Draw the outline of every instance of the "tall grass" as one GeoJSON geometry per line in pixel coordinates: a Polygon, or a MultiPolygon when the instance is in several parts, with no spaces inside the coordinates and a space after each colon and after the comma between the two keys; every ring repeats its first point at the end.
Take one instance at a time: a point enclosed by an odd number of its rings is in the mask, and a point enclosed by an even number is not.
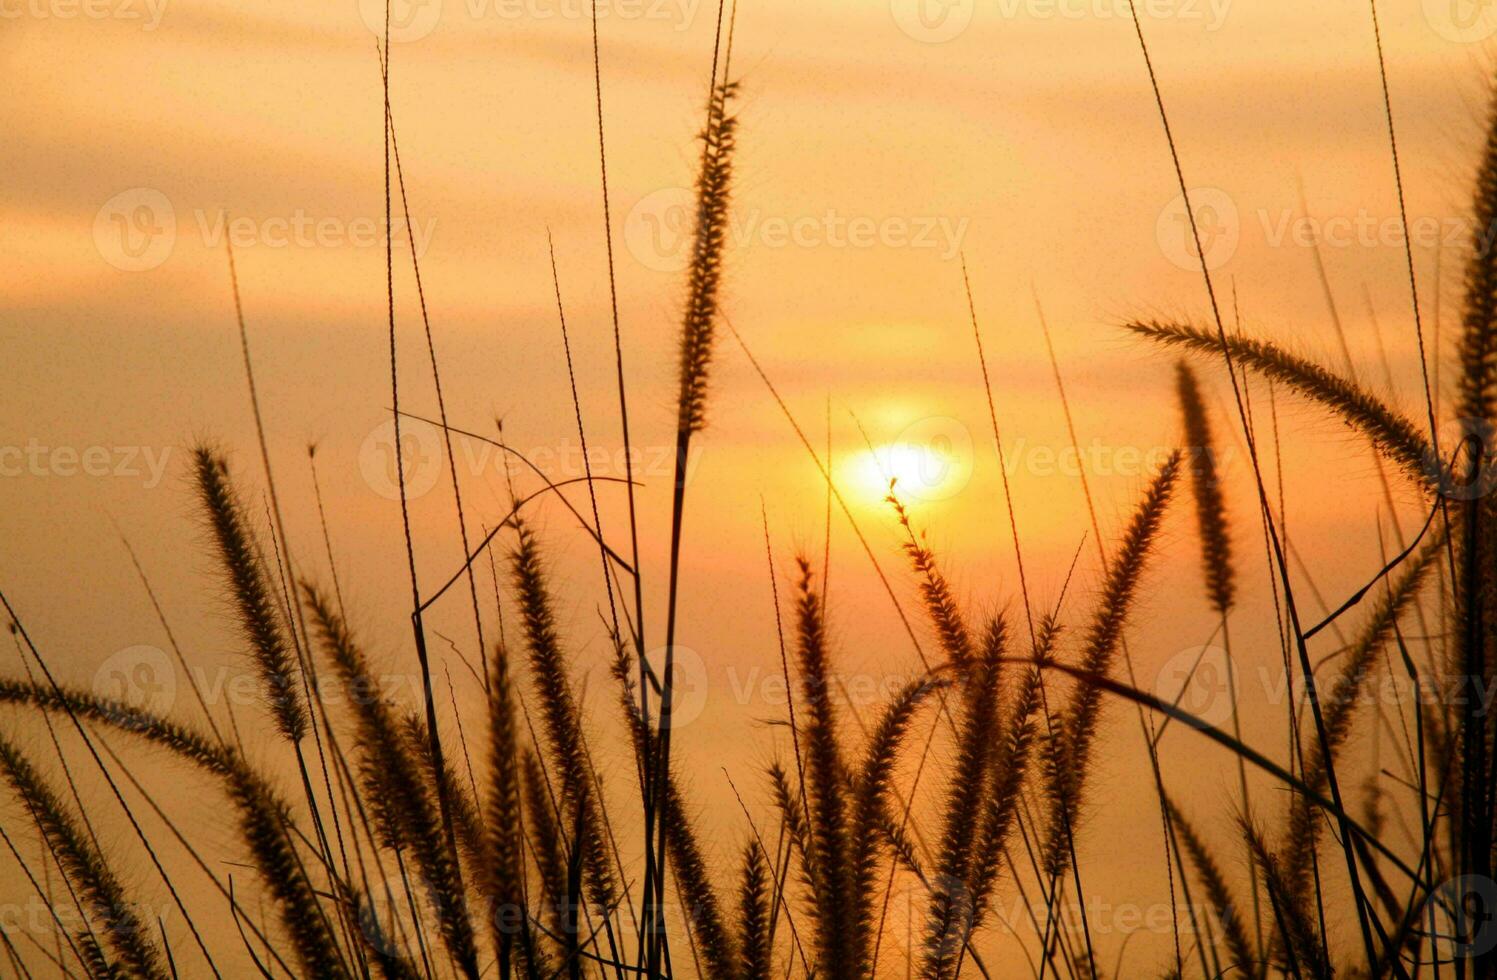
{"type": "MultiPolygon", "coordinates": [[[[178,842],[221,896],[243,945],[201,957],[209,971],[230,960],[269,977],[707,977],[742,980],[788,977],[1104,975],[1085,903],[1083,859],[1095,845],[1108,703],[1126,698],[1166,721],[1145,726],[1165,843],[1176,956],[1150,973],[1211,976],[1497,976],[1497,951],[1441,933],[1472,922],[1458,884],[1492,880],[1495,723],[1476,698],[1417,704],[1372,735],[1397,747],[1399,772],[1372,772],[1373,821],[1348,814],[1338,790],[1367,692],[1380,680],[1402,678],[1421,691],[1490,690],[1497,658],[1497,513],[1491,492],[1497,376],[1497,266],[1478,235],[1469,259],[1457,360],[1456,444],[1423,426],[1360,384],[1268,340],[1186,322],[1133,321],[1132,334],[1227,367],[1254,470],[1268,569],[1286,622],[1284,681],[1307,700],[1286,705],[1287,757],[1278,761],[1246,740],[1234,684],[1228,732],[1139,688],[1127,643],[1161,554],[1177,550],[1163,530],[1187,476],[1194,501],[1203,604],[1226,640],[1247,565],[1202,377],[1183,362],[1174,371],[1186,445],[1149,476],[1116,542],[1098,544],[1100,590],[1084,610],[1035,608],[1019,551],[1018,512],[1005,485],[1020,593],[967,604],[892,483],[887,500],[922,623],[887,588],[921,661],[904,684],[870,712],[841,695],[824,579],[807,556],[770,570],[778,629],[781,575],[790,577],[791,615],[781,637],[791,757],[770,760],[729,846],[705,836],[673,750],[681,603],[688,456],[708,431],[739,128],[731,66],[733,18],[720,9],[695,188],[692,242],[676,356],[675,461],[667,558],[663,665],[649,662],[631,472],[631,564],[610,547],[595,499],[591,517],[610,606],[605,628],[624,739],[588,712],[581,653],[590,637],[566,635],[558,609],[567,589],[513,486],[509,510],[476,548],[451,460],[463,564],[478,641],[480,714],[438,710],[422,615],[437,596],[422,598],[401,467],[401,508],[413,603],[410,648],[420,667],[421,710],[397,703],[347,619],[336,566],[332,595],[299,574],[280,519],[256,521],[221,452],[195,448],[192,478],[232,629],[258,680],[259,708],[224,737],[204,702],[211,732],[58,682],[35,645],[18,646],[26,679],[0,679],[0,702],[19,717],[65,715],[102,776],[115,774],[94,748],[118,736],[153,751],[160,770],[207,776],[234,816],[229,854],[210,864],[169,814],[172,803],[131,780],[178,842]],[[1391,462],[1430,513],[1419,534],[1318,625],[1299,622],[1281,517],[1263,489],[1263,441],[1250,416],[1251,375],[1320,406],[1391,462]],[[1157,749],[1168,722],[1228,751],[1239,795],[1219,809],[1166,784],[1157,749]],[[1038,893],[1037,947],[1000,930],[999,898],[1038,893]],[[251,760],[243,735],[270,731],[268,751],[294,755],[300,797],[283,794],[275,760],[251,760]],[[1449,578],[1433,616],[1444,643],[1410,639],[1402,623],[1430,602],[1428,580],[1449,578]],[[895,884],[909,885],[917,933],[899,953],[889,913],[895,884]],[[486,631],[475,565],[489,551],[499,629],[486,631]],[[1404,843],[1383,838],[1380,804],[1399,793],[1395,814],[1419,818],[1404,843]],[[1308,643],[1356,619],[1349,641],[1312,664],[1308,643]],[[1194,880],[1207,908],[1188,954],[1179,944],[1182,913],[1195,923],[1194,880]],[[1347,893],[1364,941],[1360,949],[1340,936],[1347,893]],[[1261,770],[1280,792],[1249,795],[1249,768],[1261,770]],[[1012,613],[991,613],[1022,601],[1025,638],[1015,639],[1012,613]],[[248,890],[224,868],[252,869],[258,885],[248,890]],[[625,766],[599,765],[622,745],[625,766]],[[926,663],[921,631],[940,655],[926,663]],[[632,615],[613,591],[636,595],[632,615]],[[1174,902],[1177,871],[1187,909],[1174,902]]],[[[75,780],[78,746],[52,739],[71,804],[51,767],[9,732],[0,738],[0,773],[16,802],[5,837],[29,884],[57,914],[54,876],[82,918],[53,951],[4,943],[10,964],[28,976],[47,958],[63,976],[177,977],[182,938],[135,910],[130,876],[95,829],[75,780]],[[34,857],[12,842],[34,836],[34,857]]],[[[409,212],[389,101],[389,46],[382,51],[388,208],[409,212]]],[[[1497,219],[1497,102],[1472,207],[1482,229],[1497,219]]],[[[387,253],[393,413],[400,411],[392,250],[387,253]]],[[[452,443],[423,291],[423,325],[449,457],[452,443]]],[[[587,439],[568,334],[564,334],[579,438],[587,439]]],[[[594,64],[607,221],[601,78],[595,23],[594,64]]],[[[1156,823],[1128,815],[1131,847],[1156,823]]],[[[129,800],[114,798],[158,861],[129,800]]],[[[334,558],[318,483],[317,504],[329,566],[334,558]]],[[[820,457],[830,499],[842,499],[820,457]]]]}

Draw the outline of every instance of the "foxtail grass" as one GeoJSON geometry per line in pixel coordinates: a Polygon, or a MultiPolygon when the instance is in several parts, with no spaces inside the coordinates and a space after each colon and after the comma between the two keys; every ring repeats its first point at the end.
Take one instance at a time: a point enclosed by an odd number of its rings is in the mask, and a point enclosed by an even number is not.
{"type": "Polygon", "coordinates": [[[319,897],[288,830],[291,821],[289,807],[236,751],[174,722],[129,705],[65,687],[50,688],[0,678],[0,703],[22,705],[58,712],[128,732],[221,779],[239,816],[239,832],[268,891],[275,898],[295,955],[311,976],[347,977],[345,961],[319,897]]]}
{"type": "Polygon", "coordinates": [[[14,743],[0,736],[0,772],[30,814],[53,857],[89,914],[100,922],[104,947],[92,947],[97,959],[108,963],[102,975],[113,976],[117,971],[146,980],[167,980],[164,956],[127,897],[128,891],[75,815],[14,743]]]}
{"type": "Polygon", "coordinates": [[[1400,466],[1413,481],[1438,490],[1446,478],[1444,467],[1433,462],[1429,441],[1413,422],[1369,393],[1325,367],[1285,351],[1271,342],[1240,336],[1227,336],[1225,347],[1216,331],[1187,324],[1152,321],[1128,322],[1126,329],[1160,344],[1203,356],[1220,356],[1225,348],[1237,364],[1267,377],[1328,408],[1369,438],[1378,449],[1400,466]]]}
{"type": "MultiPolygon", "coordinates": [[[[1148,487],[1127,528],[1106,577],[1094,617],[1084,639],[1078,667],[1089,675],[1108,675],[1133,601],[1138,593],[1144,568],[1175,488],[1181,459],[1179,451],[1172,453],[1148,487]]],[[[1101,690],[1092,684],[1082,684],[1075,687],[1058,720],[1058,726],[1046,745],[1052,813],[1043,844],[1044,866],[1051,877],[1058,877],[1066,868],[1083,792],[1084,776],[1089,766],[1101,701],[1101,690]]]]}
{"type": "Polygon", "coordinates": [[[236,612],[239,628],[251,652],[280,732],[290,741],[299,742],[308,732],[307,710],[300,693],[299,667],[277,610],[273,589],[266,580],[263,564],[223,457],[202,445],[193,452],[196,485],[236,612]]]}
{"type": "Polygon", "coordinates": [[[478,955],[465,892],[461,885],[455,857],[444,835],[437,798],[437,787],[424,777],[422,761],[413,755],[409,739],[402,734],[400,721],[386,700],[367,664],[365,655],[341,618],[321,592],[309,584],[302,585],[314,629],[324,653],[343,682],[355,715],[359,743],[370,777],[365,793],[378,801],[388,823],[385,834],[395,849],[410,848],[438,917],[440,931],[448,951],[465,974],[478,975],[478,955]]]}

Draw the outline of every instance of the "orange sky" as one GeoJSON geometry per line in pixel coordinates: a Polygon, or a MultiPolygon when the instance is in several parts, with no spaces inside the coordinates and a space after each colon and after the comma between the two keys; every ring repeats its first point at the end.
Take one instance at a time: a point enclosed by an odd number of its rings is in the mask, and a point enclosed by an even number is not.
{"type": "MultiPolygon", "coordinates": [[[[263,486],[234,326],[223,241],[232,239],[288,532],[304,568],[326,575],[303,447],[314,440],[342,578],[363,635],[407,677],[404,558],[381,445],[388,406],[379,81],[375,41],[359,3],[242,5],[206,0],[0,0],[0,59],[12,96],[0,102],[0,363],[0,583],[59,672],[84,685],[166,643],[111,523],[130,537],[192,662],[241,674],[191,507],[185,447],[201,436],[228,446],[248,487],[263,486]]],[[[1116,0],[767,0],[740,6],[734,54],[742,119],[724,307],[820,450],[830,438],[838,487],[902,602],[914,597],[863,436],[912,483],[933,444],[951,467],[910,503],[974,611],[1022,611],[993,440],[961,284],[965,253],[992,379],[1031,590],[1049,606],[1089,525],[1036,314],[1036,297],[1049,320],[1105,536],[1120,526],[1159,455],[1177,439],[1169,359],[1121,336],[1130,315],[1205,315],[1205,294],[1183,236],[1178,191],[1131,23],[1116,0]]],[[[552,235],[588,428],[604,474],[621,476],[587,8],[574,0],[423,0],[392,48],[392,102],[448,406],[453,423],[491,434],[494,415],[554,479],[582,475],[546,253],[552,235]]],[[[1375,315],[1396,401],[1417,413],[1418,367],[1370,17],[1359,6],[1230,0],[1155,0],[1143,21],[1223,297],[1233,297],[1244,326],[1334,364],[1340,356],[1306,235],[1319,234],[1329,281],[1363,379],[1386,393],[1375,315]]],[[[732,855],[745,828],[720,767],[751,792],[778,743],[777,653],[760,515],[764,508],[782,577],[796,548],[822,552],[825,486],[740,350],[723,338],[687,508],[683,642],[699,654],[705,702],[680,750],[717,852],[732,855]]],[[[621,327],[642,473],[641,518],[654,620],[661,619],[683,201],[691,179],[716,8],[702,0],[615,0],[599,24],[621,327]]],[[[1464,4],[1413,0],[1380,8],[1426,325],[1453,323],[1466,192],[1495,22],[1460,20],[1464,4]]],[[[1279,401],[1291,536],[1327,600],[1344,595],[1377,566],[1380,492],[1366,448],[1311,408],[1279,401]]],[[[1116,707],[1080,859],[1109,901],[1149,906],[1163,890],[1136,722],[1116,707]]],[[[878,685],[911,672],[913,652],[844,516],[833,515],[830,592],[842,672],[878,685]]],[[[1143,683],[1209,635],[1187,506],[1171,518],[1132,643],[1143,683]]],[[[1244,670],[1272,670],[1279,657],[1242,441],[1232,442],[1225,379],[1203,374],[1229,463],[1245,594],[1233,633],[1244,670]]],[[[559,598],[594,710],[608,712],[595,551],[563,509],[538,511],[562,586],[559,598]]],[[[439,439],[419,430],[425,492],[413,504],[423,585],[447,579],[460,557],[439,439]]],[[[1165,754],[1218,833],[1234,781],[1225,759],[1173,732],[1165,754]]],[[[404,405],[435,412],[408,258],[396,253],[404,405]]],[[[458,463],[473,526],[502,515],[503,473],[477,442],[461,443],[458,463]]],[[[1098,581],[1089,540],[1066,608],[1079,625],[1098,581]]],[[[471,623],[456,591],[436,616],[442,633],[471,647],[471,623]]],[[[1249,740],[1280,747],[1281,708],[1249,712],[1249,740]]],[[[1168,936],[1146,930],[1128,944],[1129,963],[1160,962],[1168,936]]],[[[602,489],[603,525],[622,542],[622,492],[602,489]]],[[[184,804],[227,837],[227,824],[207,799],[184,804]]],[[[1100,938],[1105,965],[1122,949],[1122,928],[1100,938]]]]}

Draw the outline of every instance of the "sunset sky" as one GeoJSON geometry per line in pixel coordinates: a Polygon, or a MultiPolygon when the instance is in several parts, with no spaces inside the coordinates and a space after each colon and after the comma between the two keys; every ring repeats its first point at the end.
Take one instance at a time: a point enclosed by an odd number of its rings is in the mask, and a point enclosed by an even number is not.
{"type": "MultiPolygon", "coordinates": [[[[228,694],[246,674],[189,485],[189,448],[203,438],[226,449],[258,517],[265,485],[236,326],[226,250],[232,242],[272,465],[298,571],[330,578],[305,449],[314,443],[329,534],[355,627],[398,684],[413,678],[407,570],[391,464],[380,77],[377,3],[197,0],[0,0],[0,169],[0,424],[0,588],[60,676],[103,691],[144,664],[168,672],[154,704],[191,719],[198,711],[120,537],[132,544],[187,658],[249,724],[256,699],[228,694]]],[[[1033,604],[1052,609],[1080,548],[1062,618],[1081,628],[1101,577],[1089,518],[1040,323],[1047,319],[1104,539],[1110,545],[1162,456],[1179,441],[1171,357],[1124,335],[1120,324],[1138,315],[1209,319],[1209,306],[1127,0],[746,0],[738,7],[731,68],[743,87],[724,310],[829,468],[849,514],[831,504],[829,598],[840,673],[866,722],[884,692],[920,667],[859,534],[913,619],[914,589],[885,492],[892,474],[975,619],[1004,611],[1017,631],[1024,613],[999,464],[962,279],[966,258],[1033,604]]],[[[393,12],[390,97],[450,423],[518,446],[555,481],[584,475],[547,249],[552,242],[595,476],[623,477],[589,16],[586,0],[399,0],[393,12]]],[[[1272,0],[1152,0],[1139,10],[1228,322],[1341,369],[1342,353],[1315,266],[1319,251],[1360,380],[1423,419],[1414,319],[1369,8],[1272,0]]],[[[762,767],[787,747],[765,523],[783,602],[797,550],[822,563],[829,502],[816,464],[730,334],[721,333],[687,498],[681,625],[693,712],[677,751],[711,847],[732,855],[748,830],[725,774],[768,826],[762,767]]],[[[718,8],[707,0],[610,0],[598,19],[612,232],[652,641],[662,644],[677,341],[690,197],[718,8]]],[[[1427,344],[1450,338],[1471,231],[1463,209],[1483,117],[1497,9],[1463,0],[1384,0],[1379,11],[1427,344]]],[[[1279,391],[1276,405],[1290,538],[1309,619],[1359,586],[1396,547],[1371,453],[1348,429],[1279,391]]],[[[1166,895],[1152,786],[1133,709],[1113,704],[1079,851],[1100,901],[1149,909],[1166,895]]],[[[1225,461],[1243,594],[1231,633],[1245,687],[1247,741],[1283,752],[1283,704],[1269,704],[1281,659],[1253,483],[1226,376],[1213,364],[1200,372],[1225,461]]],[[[555,501],[536,506],[578,681],[604,732],[600,762],[629,766],[609,684],[597,548],[555,501]]],[[[1151,690],[1217,627],[1203,601],[1193,512],[1184,498],[1173,509],[1129,637],[1139,685],[1151,690]]],[[[462,559],[440,434],[412,422],[411,510],[423,594],[450,578],[462,559]]],[[[1229,833],[1236,767],[1185,731],[1162,740],[1169,772],[1213,836],[1229,833]]],[[[402,408],[433,417],[437,410],[403,219],[394,255],[402,408]]],[[[465,437],[454,446],[471,533],[502,518],[509,497],[499,453],[465,437]]],[[[1168,930],[1099,929],[1102,963],[1163,964],[1168,930]]],[[[452,590],[430,624],[471,661],[475,639],[465,589],[452,590]]],[[[438,655],[465,718],[483,710],[461,656],[437,640],[438,655]]],[[[622,552],[628,536],[622,488],[598,488],[604,534],[622,552]]],[[[230,822],[207,791],[178,803],[227,842],[230,822]]],[[[1014,940],[990,929],[983,945],[1011,977],[1029,975],[1014,940]]],[[[1262,436],[1273,427],[1267,388],[1250,388],[1262,436]]],[[[1414,496],[1394,485],[1405,532],[1420,518],[1414,496]]],[[[1265,780],[1254,803],[1277,816],[1278,792],[1265,780]]],[[[540,484],[516,469],[522,494],[540,484]]]]}

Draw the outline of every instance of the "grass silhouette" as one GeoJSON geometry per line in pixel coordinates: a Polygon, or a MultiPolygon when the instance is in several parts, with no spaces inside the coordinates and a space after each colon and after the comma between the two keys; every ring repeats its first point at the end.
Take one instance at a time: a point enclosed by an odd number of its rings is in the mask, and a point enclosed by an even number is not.
{"type": "MultiPolygon", "coordinates": [[[[265,977],[705,977],[746,980],[793,976],[846,980],[874,975],[1100,977],[1076,842],[1093,816],[1102,716],[1112,701],[1133,701],[1150,748],[1177,945],[1158,976],[1497,977],[1497,953],[1466,900],[1494,880],[1497,726],[1479,698],[1416,698],[1402,728],[1404,773],[1374,773],[1360,814],[1342,796],[1349,744],[1368,688],[1388,676],[1432,692],[1497,683],[1497,439],[1497,265],[1478,232],[1468,264],[1451,419],[1439,419],[1428,391],[1428,427],[1350,378],[1273,342],[1211,324],[1134,320],[1124,330],[1201,364],[1226,366],[1258,489],[1256,513],[1282,618],[1285,680],[1305,697],[1286,706],[1287,758],[1279,762],[1244,740],[1235,685],[1227,731],[1139,687],[1126,641],[1166,541],[1161,527],[1187,482],[1193,498],[1205,610],[1218,619],[1234,684],[1228,625],[1243,572],[1247,520],[1233,509],[1198,368],[1176,365],[1184,442],[1147,481],[1117,541],[1096,541],[1103,586],[1081,613],[1032,606],[1008,487],[1004,488],[1021,576],[1020,613],[986,614],[966,607],[893,481],[887,489],[907,577],[939,654],[865,718],[839,692],[824,580],[806,555],[770,572],[778,616],[780,575],[789,570],[791,614],[780,628],[792,758],[769,761],[754,792],[772,803],[775,827],[746,822],[720,866],[695,826],[692,796],[672,754],[688,464],[694,441],[707,437],[723,299],[738,127],[730,13],[720,12],[703,128],[676,366],[675,445],[664,629],[646,635],[633,471],[629,472],[629,559],[608,545],[594,496],[590,523],[607,592],[610,668],[632,768],[599,771],[598,740],[556,610],[563,588],[513,486],[509,514],[474,545],[462,496],[454,492],[464,564],[434,596],[422,597],[403,469],[398,474],[423,710],[401,708],[348,623],[335,570],[330,591],[296,572],[254,403],[273,515],[254,519],[221,451],[194,448],[194,489],[235,633],[259,683],[257,719],[233,719],[233,738],[59,682],[6,598],[26,676],[0,679],[0,702],[25,717],[66,718],[89,752],[52,740],[61,765],[42,764],[20,741],[0,736],[0,773],[16,803],[3,836],[33,890],[79,914],[52,950],[3,942],[17,976],[177,977],[177,935],[141,916],[79,800],[73,773],[91,766],[115,783],[94,746],[107,733],[154,749],[161,769],[207,779],[233,811],[237,865],[254,873],[253,889],[197,857],[190,830],[167,824],[226,903],[244,947],[213,952],[187,916],[205,965],[245,958],[265,977]],[[1321,624],[1301,622],[1286,556],[1290,545],[1266,489],[1259,457],[1268,450],[1249,416],[1250,376],[1311,402],[1366,440],[1430,513],[1418,535],[1321,624]],[[439,709],[422,612],[465,579],[479,643],[481,718],[439,709]],[[1239,799],[1194,799],[1162,769],[1155,747],[1170,722],[1233,753],[1239,799]],[[1037,962],[1009,936],[989,944],[1002,890],[1039,893],[1037,962]],[[283,793],[274,769],[247,756],[238,726],[263,722],[295,757],[298,795],[283,793]],[[886,940],[895,879],[914,881],[919,936],[898,963],[886,940]],[[478,557],[493,559],[496,611],[519,619],[485,640],[478,557]],[[1325,628],[1356,622],[1333,667],[1317,671],[1306,644],[1325,628]],[[1397,848],[1379,833],[1387,810],[1418,817],[1418,836],[1397,848]],[[1412,646],[1400,623],[1434,602],[1435,638],[1412,646]],[[1214,806],[1236,831],[1225,848],[1202,829],[1214,806]],[[926,756],[937,737],[950,755],[942,777],[924,780],[926,756]],[[1278,781],[1282,794],[1249,797],[1250,769],[1278,781]],[[1336,932],[1348,900],[1362,941],[1348,945],[1336,932]],[[40,843],[41,876],[15,844],[25,834],[40,843]],[[1194,944],[1180,943],[1181,916],[1189,917],[1194,944]],[[663,664],[645,654],[663,636],[663,664]]],[[[387,210],[411,223],[390,101],[390,49],[382,50],[387,210]]],[[[1479,231],[1497,221],[1497,101],[1471,208],[1479,231]]],[[[422,324],[454,490],[458,483],[432,325],[421,291],[422,324]]],[[[393,242],[387,258],[392,418],[404,420],[396,358],[393,242]]],[[[554,283],[579,438],[587,443],[559,283],[554,283]]],[[[833,479],[756,360],[757,370],[840,501],[833,479]]],[[[614,325],[625,458],[630,441],[615,299],[614,325]]],[[[599,148],[607,223],[607,158],[598,81],[599,148]]],[[[153,866],[167,885],[194,870],[168,871],[152,849],[153,866]]],[[[985,386],[989,380],[974,308],[971,316],[985,386]]],[[[894,597],[872,547],[859,540],[894,597]]]]}

